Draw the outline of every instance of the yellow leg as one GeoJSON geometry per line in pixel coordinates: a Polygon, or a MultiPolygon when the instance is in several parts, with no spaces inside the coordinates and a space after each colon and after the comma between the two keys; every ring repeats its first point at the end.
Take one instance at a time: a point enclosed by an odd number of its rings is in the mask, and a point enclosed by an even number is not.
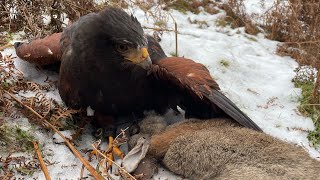
{"type": "Polygon", "coordinates": [[[108,160],[108,164],[107,169],[110,169],[112,167],[112,163],[114,160],[114,154],[121,158],[122,159],[124,158],[124,154],[119,148],[117,145],[114,145],[114,138],[111,136],[109,136],[109,143],[108,147],[106,151],[106,155],[109,159],[108,160]]]}

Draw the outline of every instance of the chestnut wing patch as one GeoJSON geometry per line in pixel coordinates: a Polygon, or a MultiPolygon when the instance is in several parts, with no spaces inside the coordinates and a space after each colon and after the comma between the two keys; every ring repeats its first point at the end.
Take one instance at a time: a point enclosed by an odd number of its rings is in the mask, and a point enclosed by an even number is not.
{"type": "MultiPolygon", "coordinates": [[[[199,102],[208,109],[212,111],[213,115],[217,111],[217,107],[229,116],[240,124],[246,127],[260,131],[262,131],[260,127],[254,123],[251,119],[240,110],[233,102],[220,92],[219,86],[214,80],[211,76],[209,71],[203,64],[197,63],[192,60],[183,58],[173,57],[169,57],[161,60],[153,67],[152,72],[158,80],[162,80],[170,82],[171,85],[178,88],[180,92],[186,95],[195,100],[194,102],[199,102]]],[[[187,106],[192,107],[192,104],[187,104],[187,106]]]]}

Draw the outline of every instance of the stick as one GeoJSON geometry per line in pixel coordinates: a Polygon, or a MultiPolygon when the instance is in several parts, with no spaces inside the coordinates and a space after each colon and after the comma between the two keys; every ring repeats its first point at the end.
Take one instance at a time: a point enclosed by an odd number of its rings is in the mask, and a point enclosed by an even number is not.
{"type": "Polygon", "coordinates": [[[178,58],[178,30],[176,29],[178,29],[176,20],[174,18],[172,15],[173,14],[169,14],[174,22],[175,28],[175,37],[176,51],[176,55],[178,58]]]}
{"type": "Polygon", "coordinates": [[[84,179],[83,178],[83,175],[85,166],[83,165],[82,164],[80,175],[80,180],[84,179]]]}
{"type": "Polygon", "coordinates": [[[41,155],[41,153],[39,149],[38,142],[36,141],[32,141],[32,142],[34,146],[35,151],[36,149],[37,156],[40,163],[41,168],[45,176],[46,180],[51,180],[50,176],[49,175],[48,170],[45,164],[41,155]]]}
{"type": "Polygon", "coordinates": [[[5,89],[5,93],[6,93],[11,97],[17,102],[22,105],[26,108],[28,109],[41,119],[42,119],[42,121],[54,131],[61,136],[61,137],[65,142],[66,144],[74,154],[76,157],[80,159],[80,160],[87,169],[92,175],[95,179],[99,180],[103,180],[104,178],[98,174],[95,170],[90,164],[87,160],[85,160],[73,145],[62,135],[60,131],[59,131],[50,123],[46,120],[39,114],[30,107],[24,104],[17,98],[13,95],[7,91],[5,89]]]}
{"type": "Polygon", "coordinates": [[[161,28],[151,27],[143,26],[144,29],[150,29],[156,31],[162,31],[175,32],[175,30],[161,28]]]}

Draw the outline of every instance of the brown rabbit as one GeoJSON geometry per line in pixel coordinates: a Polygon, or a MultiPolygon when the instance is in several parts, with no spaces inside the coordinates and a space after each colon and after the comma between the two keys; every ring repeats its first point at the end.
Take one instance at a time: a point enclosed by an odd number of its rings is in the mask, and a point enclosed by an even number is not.
{"type": "Polygon", "coordinates": [[[320,162],[313,159],[301,148],[274,138],[266,134],[237,126],[231,121],[227,119],[215,119],[213,120],[190,120],[181,122],[167,127],[165,131],[151,136],[151,143],[148,155],[161,161],[172,172],[190,179],[273,179],[320,179],[320,162]]]}

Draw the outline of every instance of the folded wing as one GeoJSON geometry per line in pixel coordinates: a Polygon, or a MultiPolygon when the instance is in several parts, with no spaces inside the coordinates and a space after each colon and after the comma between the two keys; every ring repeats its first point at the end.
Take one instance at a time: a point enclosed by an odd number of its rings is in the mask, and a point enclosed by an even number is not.
{"type": "Polygon", "coordinates": [[[230,100],[224,95],[220,91],[219,85],[212,78],[208,70],[203,64],[197,63],[190,59],[174,57],[169,57],[156,62],[156,64],[152,70],[152,74],[160,81],[167,81],[170,86],[175,87],[181,96],[179,105],[186,111],[186,115],[189,115],[193,117],[202,118],[218,117],[226,114],[243,126],[262,132],[261,128],[246,115],[230,100]]]}

